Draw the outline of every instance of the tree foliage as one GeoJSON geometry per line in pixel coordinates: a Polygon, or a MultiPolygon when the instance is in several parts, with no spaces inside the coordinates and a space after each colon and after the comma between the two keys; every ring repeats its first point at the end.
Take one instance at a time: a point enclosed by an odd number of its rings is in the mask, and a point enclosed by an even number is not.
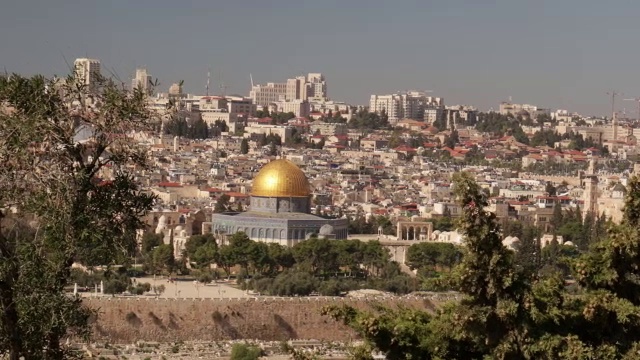
{"type": "Polygon", "coordinates": [[[190,261],[196,265],[196,267],[201,268],[207,267],[215,263],[218,258],[218,246],[216,240],[212,234],[207,234],[203,235],[194,235],[189,238],[185,244],[186,255],[188,256],[190,261]]]}
{"type": "Polygon", "coordinates": [[[494,112],[489,112],[487,113],[479,113],[477,118],[476,129],[482,132],[486,132],[498,136],[506,136],[511,135],[518,141],[525,144],[530,143],[528,138],[522,129],[519,121],[510,114],[504,115],[494,112]]]}
{"type": "Polygon", "coordinates": [[[216,213],[222,213],[229,210],[230,202],[230,196],[227,194],[222,194],[216,201],[214,209],[215,214],[216,213]]]}
{"type": "MultiPolygon", "coordinates": [[[[193,139],[206,139],[214,135],[219,135],[220,131],[226,131],[219,128],[219,123],[210,129],[206,122],[203,120],[198,112],[181,112],[173,115],[171,119],[167,123],[164,128],[165,134],[193,139]]],[[[222,123],[226,128],[226,125],[223,121],[222,123]]]]}
{"type": "Polygon", "coordinates": [[[249,151],[249,144],[247,139],[245,138],[243,138],[241,142],[241,145],[240,150],[241,154],[247,154],[249,151]]]}
{"type": "Polygon", "coordinates": [[[142,91],[127,92],[108,79],[95,79],[95,87],[89,89],[71,76],[62,80],[50,80],[40,76],[28,78],[14,75],[0,79],[0,202],[4,218],[0,234],[0,307],[0,353],[8,353],[11,359],[24,358],[62,359],[67,355],[67,350],[60,341],[69,335],[85,336],[89,334],[87,309],[83,308],[79,300],[63,294],[70,278],[71,266],[76,260],[90,266],[115,264],[136,253],[136,230],[143,227],[140,218],[152,205],[154,198],[141,190],[129,172],[130,167],[146,168],[145,152],[135,147],[128,137],[132,130],[147,129],[152,114],[146,107],[145,95],[142,91]],[[4,210],[12,208],[16,211],[15,215],[4,210]],[[110,168],[108,179],[105,169],[110,168]]]}
{"type": "Polygon", "coordinates": [[[466,249],[462,262],[455,268],[451,281],[462,295],[461,301],[446,304],[431,315],[422,310],[381,308],[367,312],[347,306],[336,306],[325,308],[324,313],[349,325],[361,334],[366,341],[363,358],[369,358],[372,349],[382,350],[389,359],[632,359],[638,358],[640,347],[640,270],[640,240],[639,225],[640,183],[636,177],[629,182],[630,191],[627,196],[624,220],[620,225],[610,226],[609,237],[594,243],[586,253],[579,255],[575,247],[559,245],[555,240],[543,250],[541,262],[546,262],[552,257],[564,258],[578,285],[577,294],[566,286],[562,275],[555,271],[547,274],[530,271],[518,266],[518,260],[502,246],[495,216],[484,211],[486,200],[479,187],[471,177],[463,173],[454,176],[455,192],[463,208],[460,228],[465,236],[466,249]]]}
{"type": "Polygon", "coordinates": [[[349,128],[358,129],[374,130],[379,129],[388,129],[390,125],[389,124],[387,115],[383,112],[379,114],[377,113],[372,113],[365,110],[360,110],[348,121],[347,125],[349,128]]]}
{"type": "Polygon", "coordinates": [[[456,245],[449,243],[419,243],[413,245],[408,249],[406,263],[411,269],[426,269],[435,271],[438,268],[445,268],[449,270],[461,260],[462,256],[462,252],[456,245]]]}

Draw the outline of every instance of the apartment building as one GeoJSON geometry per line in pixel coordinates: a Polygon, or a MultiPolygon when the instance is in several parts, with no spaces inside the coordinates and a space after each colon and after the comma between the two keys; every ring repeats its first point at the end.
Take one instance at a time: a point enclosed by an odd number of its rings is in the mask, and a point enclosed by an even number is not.
{"type": "Polygon", "coordinates": [[[425,111],[428,109],[439,109],[438,114],[442,115],[443,99],[439,97],[430,97],[421,92],[413,91],[399,94],[377,95],[370,95],[369,111],[379,113],[385,112],[391,122],[405,118],[422,121],[425,120],[425,111]]]}
{"type": "Polygon", "coordinates": [[[292,79],[288,79],[286,85],[286,95],[285,99],[289,101],[298,100],[306,100],[308,95],[308,89],[305,76],[300,76],[292,79]]]}
{"type": "Polygon", "coordinates": [[[328,99],[327,94],[327,85],[323,74],[319,73],[309,73],[307,76],[307,81],[306,85],[307,89],[307,100],[320,101],[325,101],[328,99]]]}
{"type": "Polygon", "coordinates": [[[244,128],[244,138],[251,138],[254,134],[274,135],[278,135],[283,143],[288,140],[292,136],[293,132],[293,127],[284,125],[258,124],[253,124],[244,128]]]}
{"type": "Polygon", "coordinates": [[[298,100],[280,101],[275,103],[276,108],[277,112],[286,113],[290,112],[294,113],[296,117],[309,117],[309,108],[310,110],[309,102],[305,100],[301,100],[297,99],[298,100]]]}
{"type": "Polygon", "coordinates": [[[226,98],[227,102],[227,106],[228,112],[244,116],[249,117],[255,116],[257,107],[250,98],[238,97],[231,97],[227,96],[226,98]]]}
{"type": "Polygon", "coordinates": [[[253,85],[250,93],[250,97],[255,105],[266,107],[272,103],[284,101],[296,101],[294,100],[308,101],[311,99],[315,101],[327,100],[327,86],[324,76],[320,73],[310,73],[306,76],[300,76],[288,79],[283,83],[268,83],[265,85],[253,85]]]}
{"type": "Polygon", "coordinates": [[[500,103],[499,111],[501,115],[506,115],[510,114],[516,116],[526,112],[531,118],[535,118],[539,115],[550,115],[551,113],[550,109],[541,108],[535,105],[525,104],[519,104],[513,103],[509,101],[505,101],[500,103]]]}
{"type": "Polygon", "coordinates": [[[390,95],[371,95],[369,105],[369,111],[374,112],[379,114],[384,112],[390,120],[398,120],[403,117],[402,115],[401,100],[399,96],[395,94],[390,95]]]}
{"type": "Polygon", "coordinates": [[[312,134],[318,133],[324,136],[343,135],[347,134],[347,128],[346,124],[342,123],[326,123],[322,121],[315,121],[310,124],[310,130],[312,134]]]}
{"type": "Polygon", "coordinates": [[[96,59],[83,58],[79,58],[74,61],[74,74],[76,79],[82,84],[86,86],[89,92],[93,92],[97,91],[97,83],[99,78],[101,74],[101,66],[100,61],[96,59]]]}
{"type": "Polygon", "coordinates": [[[259,106],[268,106],[269,104],[284,100],[286,99],[287,91],[287,83],[268,83],[265,85],[258,85],[252,86],[249,97],[252,99],[253,103],[259,106]]]}
{"type": "Polygon", "coordinates": [[[146,95],[151,95],[152,91],[152,78],[150,74],[148,74],[147,69],[143,68],[137,68],[136,71],[135,76],[132,81],[131,89],[141,89],[146,95]]]}

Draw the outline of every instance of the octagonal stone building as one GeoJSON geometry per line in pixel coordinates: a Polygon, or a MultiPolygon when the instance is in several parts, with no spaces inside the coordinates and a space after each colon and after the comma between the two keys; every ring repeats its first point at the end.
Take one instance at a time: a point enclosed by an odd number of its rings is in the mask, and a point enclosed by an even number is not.
{"type": "Polygon", "coordinates": [[[347,239],[348,219],[327,219],[311,214],[311,190],[309,182],[303,171],[291,161],[284,159],[278,159],[266,164],[253,179],[249,212],[212,214],[212,232],[218,236],[231,235],[241,231],[246,233],[252,240],[270,243],[276,243],[286,246],[293,246],[314,234],[328,239],[347,239]]]}

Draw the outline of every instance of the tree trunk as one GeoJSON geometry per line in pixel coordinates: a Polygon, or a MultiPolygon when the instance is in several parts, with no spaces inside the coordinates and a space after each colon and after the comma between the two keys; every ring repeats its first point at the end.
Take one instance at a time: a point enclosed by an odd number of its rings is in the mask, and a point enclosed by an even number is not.
{"type": "MultiPolygon", "coordinates": [[[[15,296],[13,286],[14,282],[18,280],[19,274],[17,264],[11,259],[15,259],[15,249],[13,244],[11,244],[9,239],[0,234],[0,258],[4,262],[11,262],[7,270],[4,278],[0,279],[0,308],[4,309],[0,314],[0,324],[2,324],[2,331],[8,339],[9,345],[9,360],[18,360],[22,354],[23,346],[22,338],[19,325],[19,315],[16,307],[15,296]]],[[[0,211],[0,222],[4,216],[0,211]]]]}
{"type": "MultiPolygon", "coordinates": [[[[4,281],[0,281],[0,305],[4,310],[2,313],[0,322],[3,326],[2,332],[7,336],[9,344],[9,360],[18,360],[21,356],[23,347],[19,324],[19,315],[16,308],[16,303],[14,300],[14,294],[10,283],[8,283],[4,281]]],[[[8,275],[13,281],[17,276],[15,269],[12,269],[8,275]]]]}

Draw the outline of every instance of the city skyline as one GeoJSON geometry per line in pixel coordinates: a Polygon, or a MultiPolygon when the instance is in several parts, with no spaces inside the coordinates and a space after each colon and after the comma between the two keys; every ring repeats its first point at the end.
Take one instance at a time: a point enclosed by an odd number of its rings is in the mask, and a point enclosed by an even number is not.
{"type": "Polygon", "coordinates": [[[445,98],[447,104],[470,104],[483,110],[498,109],[499,103],[512,97],[514,102],[600,115],[610,114],[610,99],[605,92],[615,89],[623,94],[615,107],[636,118],[636,104],[621,99],[640,96],[640,83],[634,75],[635,61],[640,54],[631,44],[640,26],[633,17],[640,4],[611,5],[600,2],[567,0],[559,4],[514,4],[504,0],[481,5],[467,0],[435,4],[409,0],[392,3],[371,0],[365,7],[338,2],[276,1],[269,4],[252,1],[239,1],[216,4],[198,2],[176,4],[164,1],[154,2],[153,8],[141,3],[128,4],[124,2],[96,3],[78,7],[70,1],[63,1],[54,8],[40,0],[31,0],[8,4],[0,16],[0,45],[3,50],[0,65],[9,72],[66,75],[74,58],[87,57],[101,59],[103,75],[114,74],[129,84],[137,67],[144,67],[160,81],[160,91],[166,92],[171,84],[184,79],[187,93],[205,93],[207,71],[211,69],[211,93],[219,93],[222,81],[228,94],[249,95],[251,73],[255,83],[276,82],[310,72],[320,72],[326,76],[330,98],[365,106],[371,94],[389,94],[403,90],[434,90],[433,95],[445,98]]]}

